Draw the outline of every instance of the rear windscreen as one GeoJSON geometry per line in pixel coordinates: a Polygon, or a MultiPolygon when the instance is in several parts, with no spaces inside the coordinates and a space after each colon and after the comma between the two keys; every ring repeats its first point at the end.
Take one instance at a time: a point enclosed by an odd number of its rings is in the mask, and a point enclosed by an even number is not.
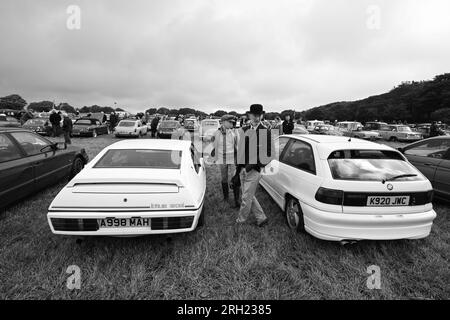
{"type": "Polygon", "coordinates": [[[337,180],[372,181],[380,181],[403,175],[415,175],[398,179],[395,181],[412,181],[423,180],[422,176],[418,175],[416,170],[407,162],[404,159],[400,153],[396,151],[382,150],[339,150],[331,153],[328,159],[329,164],[333,178],[337,180]]]}
{"type": "Polygon", "coordinates": [[[144,149],[140,150],[128,149],[114,149],[112,150],[108,150],[104,156],[95,164],[94,168],[141,168],[164,169],[180,169],[181,157],[182,152],[177,150],[154,150],[144,149]]]}
{"type": "Polygon", "coordinates": [[[135,122],[133,121],[121,121],[118,126],[121,127],[133,127],[135,126],[135,122]]]}

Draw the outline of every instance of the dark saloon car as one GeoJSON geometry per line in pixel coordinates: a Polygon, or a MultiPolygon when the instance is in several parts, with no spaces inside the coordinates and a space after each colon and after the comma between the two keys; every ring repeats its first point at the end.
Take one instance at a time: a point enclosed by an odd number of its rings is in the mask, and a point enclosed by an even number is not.
{"type": "Polygon", "coordinates": [[[448,200],[450,200],[450,136],[441,136],[420,141],[399,149],[408,159],[412,164],[416,167],[429,179],[433,186],[436,195],[448,200]]]}
{"type": "Polygon", "coordinates": [[[15,118],[14,117],[3,114],[0,114],[0,128],[11,127],[15,128],[19,128],[21,125],[19,121],[15,118]]]}
{"type": "Polygon", "coordinates": [[[331,125],[319,125],[315,127],[311,133],[312,134],[327,135],[342,136],[343,134],[343,133],[336,129],[337,128],[331,125]]]}
{"type": "Polygon", "coordinates": [[[47,136],[51,134],[52,128],[50,124],[49,123],[49,119],[47,118],[33,118],[35,119],[31,119],[24,123],[25,124],[21,127],[24,129],[32,131],[44,136],[47,136]]]}
{"type": "Polygon", "coordinates": [[[84,149],[78,147],[70,146],[60,143],[56,144],[37,134],[23,129],[4,128],[0,128],[0,209],[3,209],[10,204],[20,199],[33,194],[46,187],[55,183],[64,178],[71,178],[80,172],[88,161],[88,157],[84,149]]]}
{"type": "Polygon", "coordinates": [[[165,138],[171,138],[178,137],[180,134],[181,125],[178,121],[174,120],[165,120],[161,122],[160,122],[158,126],[157,132],[158,138],[164,139],[165,138]]]}
{"type": "Polygon", "coordinates": [[[76,120],[73,126],[72,134],[74,137],[81,136],[97,137],[98,135],[105,134],[109,134],[109,129],[107,124],[102,124],[99,119],[91,118],[81,118],[76,120]]]}

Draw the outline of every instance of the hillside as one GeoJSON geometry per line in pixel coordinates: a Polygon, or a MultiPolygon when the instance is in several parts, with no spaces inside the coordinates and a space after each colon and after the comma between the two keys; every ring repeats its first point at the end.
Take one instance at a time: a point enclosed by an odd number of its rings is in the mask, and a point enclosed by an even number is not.
{"type": "Polygon", "coordinates": [[[302,113],[305,119],[322,119],[343,121],[347,120],[368,121],[378,120],[380,121],[405,120],[410,123],[437,120],[445,122],[450,122],[450,73],[437,76],[432,80],[416,82],[405,82],[395,88],[387,93],[352,102],[338,102],[310,109],[302,113]]]}

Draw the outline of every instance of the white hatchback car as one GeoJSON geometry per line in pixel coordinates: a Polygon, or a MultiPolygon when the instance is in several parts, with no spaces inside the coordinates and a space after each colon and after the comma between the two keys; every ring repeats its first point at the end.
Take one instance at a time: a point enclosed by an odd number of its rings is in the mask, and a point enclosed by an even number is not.
{"type": "Polygon", "coordinates": [[[119,122],[115,129],[115,136],[118,137],[139,137],[144,136],[146,135],[148,130],[147,126],[143,124],[140,120],[126,119],[128,120],[123,120],[119,122]]]}
{"type": "Polygon", "coordinates": [[[69,235],[89,235],[125,236],[170,233],[190,232],[205,222],[203,212],[206,187],[206,177],[203,159],[197,157],[192,141],[172,140],[153,140],[132,141],[128,140],[118,142],[104,149],[76,176],[60,191],[48,209],[48,222],[53,233],[69,235]]]}
{"type": "Polygon", "coordinates": [[[433,193],[431,183],[399,152],[387,146],[367,141],[345,137],[316,135],[291,135],[279,137],[276,143],[280,153],[278,160],[273,160],[264,170],[260,183],[285,213],[289,228],[306,231],[317,238],[334,241],[413,239],[423,238],[429,235],[436,214],[432,206],[433,193]]]}

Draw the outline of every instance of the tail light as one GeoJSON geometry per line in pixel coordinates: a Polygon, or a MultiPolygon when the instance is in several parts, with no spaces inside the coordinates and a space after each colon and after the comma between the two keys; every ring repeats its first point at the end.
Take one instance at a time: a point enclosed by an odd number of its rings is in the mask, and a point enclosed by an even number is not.
{"type": "Polygon", "coordinates": [[[320,187],[316,193],[315,198],[317,201],[328,204],[335,205],[343,205],[344,196],[344,192],[341,190],[330,189],[326,188],[320,187]]]}

